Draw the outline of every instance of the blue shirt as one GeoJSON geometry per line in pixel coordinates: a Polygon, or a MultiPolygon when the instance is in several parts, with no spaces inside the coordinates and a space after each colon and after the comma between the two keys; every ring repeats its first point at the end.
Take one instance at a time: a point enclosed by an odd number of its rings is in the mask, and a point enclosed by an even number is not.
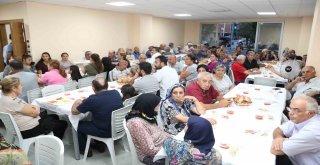
{"type": "Polygon", "coordinates": [[[133,52],[133,55],[135,59],[138,59],[140,55],[140,53],[138,52],[133,52]]]}
{"type": "Polygon", "coordinates": [[[123,104],[122,103],[122,99],[118,91],[114,90],[110,90],[106,91],[102,91],[96,94],[90,96],[81,103],[77,108],[78,111],[82,113],[91,112],[92,114],[92,123],[98,128],[104,130],[109,134],[109,132],[111,136],[111,119],[112,111],[122,108],[123,104]]]}

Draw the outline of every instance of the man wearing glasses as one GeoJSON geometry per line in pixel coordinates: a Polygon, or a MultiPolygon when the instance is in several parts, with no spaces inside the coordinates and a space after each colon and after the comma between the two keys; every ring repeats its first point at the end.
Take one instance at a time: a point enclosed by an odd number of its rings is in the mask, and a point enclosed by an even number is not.
{"type": "Polygon", "coordinates": [[[316,165],[320,164],[320,117],[318,114],[318,105],[316,101],[312,98],[308,96],[298,96],[291,101],[290,108],[288,108],[289,112],[290,121],[287,122],[275,129],[273,133],[274,140],[273,140],[271,148],[271,153],[279,156],[283,155],[287,155],[291,161],[293,165],[316,165]]]}

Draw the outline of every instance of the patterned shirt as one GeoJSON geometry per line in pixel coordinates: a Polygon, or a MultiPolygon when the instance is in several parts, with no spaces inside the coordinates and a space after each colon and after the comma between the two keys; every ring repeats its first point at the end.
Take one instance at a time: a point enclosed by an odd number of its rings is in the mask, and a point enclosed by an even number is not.
{"type": "Polygon", "coordinates": [[[187,99],[184,101],[183,106],[176,105],[176,106],[167,99],[162,104],[160,112],[161,114],[164,126],[164,130],[169,133],[175,135],[182,131],[185,128],[186,124],[177,120],[175,117],[180,114],[184,116],[190,117],[191,110],[192,110],[196,108],[194,104],[191,100],[187,99]]]}

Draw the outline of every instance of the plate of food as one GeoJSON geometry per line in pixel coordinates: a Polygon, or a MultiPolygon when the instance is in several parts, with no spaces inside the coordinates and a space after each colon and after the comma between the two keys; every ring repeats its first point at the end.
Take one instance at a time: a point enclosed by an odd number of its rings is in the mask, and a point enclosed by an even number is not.
{"type": "Polygon", "coordinates": [[[121,84],[126,84],[130,82],[130,78],[128,77],[123,77],[121,78],[120,78],[116,81],[121,84]]]}
{"type": "Polygon", "coordinates": [[[237,95],[234,99],[235,104],[239,106],[247,106],[251,105],[252,101],[251,100],[248,96],[241,95],[237,95]]]}

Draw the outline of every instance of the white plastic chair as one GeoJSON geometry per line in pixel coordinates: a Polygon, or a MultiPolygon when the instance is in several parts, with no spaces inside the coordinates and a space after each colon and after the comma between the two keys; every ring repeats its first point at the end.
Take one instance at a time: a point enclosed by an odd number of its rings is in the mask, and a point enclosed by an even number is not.
{"type": "Polygon", "coordinates": [[[161,117],[161,113],[159,112],[158,112],[156,120],[159,128],[162,130],[164,130],[164,126],[163,121],[161,117]]]}
{"type": "Polygon", "coordinates": [[[103,72],[98,74],[97,73],[96,78],[101,77],[105,79],[106,79],[107,73],[108,72],[103,72]]]}
{"type": "Polygon", "coordinates": [[[41,93],[42,91],[42,95],[43,97],[52,95],[60,93],[62,93],[66,90],[65,89],[63,85],[51,85],[47,86],[43,88],[42,87],[41,93]]]}
{"type": "MultiPolygon", "coordinates": [[[[131,104],[129,105],[119,109],[112,112],[111,123],[111,131],[112,133],[111,138],[105,138],[88,135],[86,145],[84,157],[84,161],[86,161],[87,156],[91,140],[92,139],[94,139],[103,142],[107,145],[109,152],[111,156],[112,164],[115,165],[116,165],[115,153],[114,148],[114,141],[124,137],[125,133],[125,131],[122,123],[126,115],[132,108],[133,104],[131,104]]],[[[124,141],[122,138],[122,142],[125,148],[125,146],[124,141]]]]}
{"type": "Polygon", "coordinates": [[[134,145],[130,132],[128,129],[126,123],[127,125],[125,118],[123,121],[123,126],[125,130],[129,146],[131,153],[130,151],[131,155],[131,161],[132,163],[130,164],[134,165],[137,165],[142,164],[138,158],[135,146],[134,145]]]}
{"type": "Polygon", "coordinates": [[[70,91],[78,89],[77,88],[77,83],[78,82],[74,81],[69,80],[69,81],[63,84],[65,92],[66,91],[70,91]]]}
{"type": "Polygon", "coordinates": [[[114,81],[113,78],[113,71],[111,71],[113,70],[109,71],[108,81],[110,82],[114,81]]]}
{"type": "Polygon", "coordinates": [[[267,78],[263,77],[255,77],[254,80],[254,84],[258,85],[262,85],[267,86],[275,87],[277,82],[276,79],[267,78]]]}
{"type": "Polygon", "coordinates": [[[50,135],[42,135],[35,138],[35,165],[63,165],[64,163],[64,146],[62,141],[58,138],[54,136],[50,135]]]}
{"type": "Polygon", "coordinates": [[[234,74],[231,68],[230,68],[227,73],[227,74],[229,77],[232,83],[234,83],[234,74]]]}
{"type": "Polygon", "coordinates": [[[142,95],[140,94],[138,95],[125,100],[124,102],[124,106],[127,106],[131,104],[134,104],[135,100],[139,97],[138,96],[142,95]]]}
{"type": "Polygon", "coordinates": [[[11,114],[2,112],[0,112],[0,118],[1,120],[4,124],[6,129],[6,133],[5,138],[7,142],[14,144],[18,146],[27,154],[28,154],[28,151],[31,144],[35,142],[35,137],[30,138],[26,139],[23,139],[20,131],[18,127],[11,114]]]}
{"type": "Polygon", "coordinates": [[[38,98],[42,97],[41,88],[37,88],[35,89],[34,89],[27,91],[28,104],[29,102],[31,104],[33,100],[37,99],[38,98]]]}
{"type": "Polygon", "coordinates": [[[78,84],[79,88],[87,87],[92,85],[92,81],[97,77],[93,76],[88,76],[90,77],[85,77],[81,79],[78,80],[78,84]]]}

